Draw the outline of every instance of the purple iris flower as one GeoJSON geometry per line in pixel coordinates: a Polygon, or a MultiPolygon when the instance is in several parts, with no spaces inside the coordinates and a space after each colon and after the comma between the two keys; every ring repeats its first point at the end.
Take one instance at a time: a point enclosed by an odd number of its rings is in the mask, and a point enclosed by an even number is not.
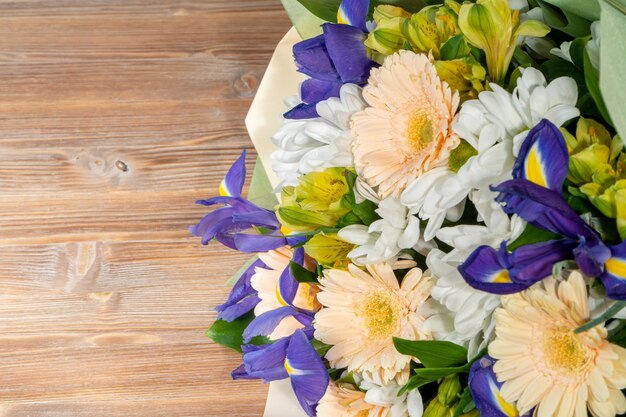
{"type": "Polygon", "coordinates": [[[296,243],[298,239],[286,238],[280,231],[281,225],[274,212],[262,208],[250,202],[241,195],[246,176],[245,159],[246,154],[245,150],[229,170],[219,187],[220,196],[197,201],[197,204],[208,206],[219,204],[225,205],[209,213],[196,225],[190,227],[190,232],[194,235],[202,238],[203,245],[214,239],[226,246],[244,252],[264,252],[284,246],[290,243],[296,243]],[[264,230],[262,234],[257,230],[264,230]]]}
{"type": "MultiPolygon", "coordinates": [[[[278,282],[276,294],[282,307],[264,313],[256,317],[243,332],[243,338],[245,343],[250,342],[255,336],[269,336],[284,318],[292,317],[302,324],[307,331],[312,328],[312,324],[315,312],[295,307],[293,304],[298,288],[299,284],[295,279],[288,265],[282,272],[278,282]]],[[[304,248],[295,248],[292,262],[304,266],[304,248]]]]}
{"type": "Polygon", "coordinates": [[[488,246],[482,246],[476,249],[458,269],[469,285],[483,291],[499,294],[508,294],[521,291],[551,274],[554,263],[573,258],[582,272],[587,276],[598,277],[603,281],[609,298],[626,299],[626,241],[614,247],[607,246],[600,237],[568,204],[562,194],[562,187],[566,177],[569,158],[564,138],[556,126],[544,119],[530,131],[520,150],[519,156],[513,169],[513,179],[491,188],[499,194],[495,200],[503,204],[503,209],[508,214],[516,214],[537,228],[549,231],[561,237],[558,239],[525,245],[509,253],[504,241],[498,251],[488,246]]]}
{"type": "Polygon", "coordinates": [[[294,45],[293,52],[298,71],[310,77],[302,83],[300,90],[302,103],[285,113],[284,117],[288,119],[303,119],[319,117],[316,108],[316,104],[331,97],[339,97],[340,88],[343,84],[350,83],[362,85],[366,83],[371,69],[377,64],[369,58],[364,42],[366,38],[366,20],[369,7],[369,0],[344,0],[339,8],[339,24],[326,23],[322,25],[323,34],[313,38],[305,40],[294,45]]]}
{"type": "Polygon", "coordinates": [[[265,383],[290,377],[292,388],[301,406],[309,416],[314,417],[317,404],[324,394],[329,384],[329,375],[323,362],[309,341],[312,336],[312,332],[308,333],[298,328],[291,336],[280,339],[270,344],[258,346],[250,345],[242,346],[244,363],[232,373],[233,379],[262,379],[265,383]]]}
{"type": "Polygon", "coordinates": [[[267,266],[259,259],[258,259],[250,265],[242,275],[233,287],[226,302],[216,307],[218,314],[218,319],[230,322],[244,315],[252,310],[260,301],[256,291],[251,284],[251,279],[254,274],[257,267],[263,268],[267,266]]]}
{"type": "MultiPolygon", "coordinates": [[[[514,417],[518,416],[517,409],[503,399],[500,393],[503,384],[497,380],[493,367],[495,360],[486,354],[484,357],[474,362],[470,370],[468,384],[472,397],[481,417],[514,417]]],[[[524,415],[528,416],[532,415],[532,410],[524,415]]]]}

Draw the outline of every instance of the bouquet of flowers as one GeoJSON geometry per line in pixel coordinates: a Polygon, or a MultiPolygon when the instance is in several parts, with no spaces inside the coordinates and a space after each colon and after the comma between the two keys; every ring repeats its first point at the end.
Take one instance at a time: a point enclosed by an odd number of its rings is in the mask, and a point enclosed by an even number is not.
{"type": "Polygon", "coordinates": [[[216,196],[198,203],[218,207],[190,229],[205,244],[213,240],[254,256],[234,277],[232,290],[207,336],[243,353],[243,364],[231,374],[236,379],[287,380],[305,415],[322,417],[557,416],[615,416],[626,412],[626,325],[626,190],[626,111],[621,107],[626,101],[626,4],[621,0],[494,0],[463,1],[382,0],[282,0],[300,36],[296,43],[281,43],[253,105],[249,125],[260,156],[246,197],[243,193],[246,176],[244,152],[227,173],[216,196]],[[299,83],[299,90],[288,90],[292,79],[299,83]]]}

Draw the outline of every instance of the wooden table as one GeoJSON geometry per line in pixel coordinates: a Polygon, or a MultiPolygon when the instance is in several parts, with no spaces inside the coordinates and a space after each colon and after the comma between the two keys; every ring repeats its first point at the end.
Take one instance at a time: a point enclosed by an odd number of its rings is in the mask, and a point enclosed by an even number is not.
{"type": "Polygon", "coordinates": [[[243,120],[274,47],[290,25],[277,0],[0,0],[0,417],[261,416],[267,387],[258,382],[231,382],[229,374],[241,358],[207,340],[202,333],[215,318],[213,308],[227,297],[225,281],[247,258],[215,244],[204,248],[186,230],[207,211],[193,202],[215,194],[219,180],[244,147],[252,150],[243,120]]]}

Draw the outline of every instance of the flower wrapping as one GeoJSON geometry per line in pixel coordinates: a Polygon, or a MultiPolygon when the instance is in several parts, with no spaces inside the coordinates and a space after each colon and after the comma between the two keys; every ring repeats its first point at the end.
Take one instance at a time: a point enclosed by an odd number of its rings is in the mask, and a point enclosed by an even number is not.
{"type": "Polygon", "coordinates": [[[219,195],[198,203],[215,208],[189,230],[206,244],[213,240],[254,256],[233,278],[233,289],[207,334],[212,340],[242,352],[242,365],[232,372],[233,379],[259,379],[270,384],[265,416],[396,416],[615,416],[626,412],[626,310],[626,166],[624,111],[618,106],[625,77],[605,64],[620,65],[615,51],[624,47],[623,6],[619,0],[582,6],[580,2],[505,0],[419,2],[351,0],[322,2],[282,1],[295,26],[278,45],[245,122],[259,157],[250,188],[244,196],[245,151],[220,184],[219,195]]]}

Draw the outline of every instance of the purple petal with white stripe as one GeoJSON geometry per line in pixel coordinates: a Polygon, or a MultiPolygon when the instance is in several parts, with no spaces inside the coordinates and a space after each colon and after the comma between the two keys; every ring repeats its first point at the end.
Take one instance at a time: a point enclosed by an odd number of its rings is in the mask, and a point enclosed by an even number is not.
{"type": "Polygon", "coordinates": [[[302,330],[297,330],[292,336],[288,347],[285,362],[285,367],[291,379],[291,384],[297,399],[302,407],[309,416],[314,417],[316,408],[319,401],[323,396],[329,384],[329,376],[323,362],[311,344],[308,338],[302,330]]]}

